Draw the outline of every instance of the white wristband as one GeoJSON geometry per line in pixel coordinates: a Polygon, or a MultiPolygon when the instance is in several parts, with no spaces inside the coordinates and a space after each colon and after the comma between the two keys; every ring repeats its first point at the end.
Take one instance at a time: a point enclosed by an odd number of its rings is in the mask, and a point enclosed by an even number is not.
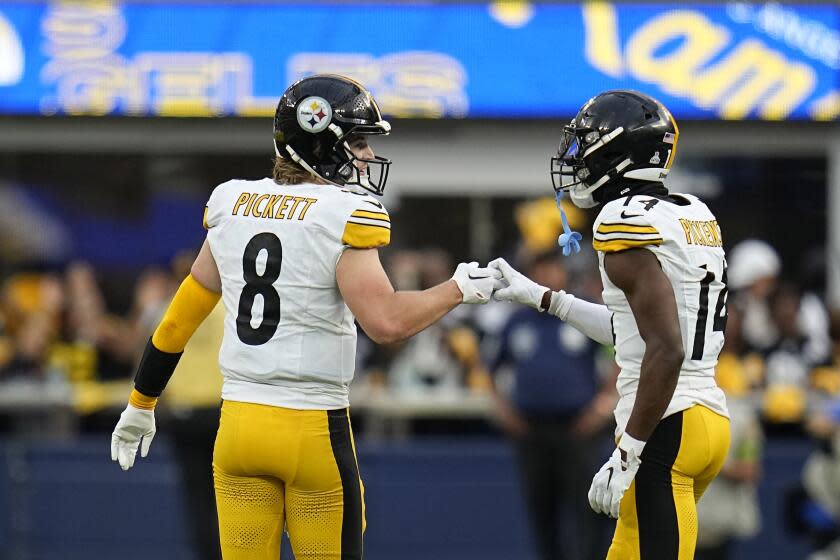
{"type": "Polygon", "coordinates": [[[622,435],[618,445],[619,448],[627,452],[628,456],[632,453],[636,458],[640,458],[643,450],[647,442],[638,440],[628,434],[625,431],[622,435]]]}
{"type": "Polygon", "coordinates": [[[563,290],[552,292],[550,304],[548,310],[551,314],[565,321],[575,297],[567,293],[563,290]]]}

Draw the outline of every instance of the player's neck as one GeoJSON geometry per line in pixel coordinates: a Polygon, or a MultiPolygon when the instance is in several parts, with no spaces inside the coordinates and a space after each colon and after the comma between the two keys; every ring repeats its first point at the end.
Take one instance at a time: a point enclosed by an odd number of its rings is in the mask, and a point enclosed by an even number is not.
{"type": "Polygon", "coordinates": [[[612,196],[608,196],[603,204],[618,199],[637,195],[650,196],[667,200],[669,196],[669,192],[662,182],[627,180],[610,187],[612,196]]]}

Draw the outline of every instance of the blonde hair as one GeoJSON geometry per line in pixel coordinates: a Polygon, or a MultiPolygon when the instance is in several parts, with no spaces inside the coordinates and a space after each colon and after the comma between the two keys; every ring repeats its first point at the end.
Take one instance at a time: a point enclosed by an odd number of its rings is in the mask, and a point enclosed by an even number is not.
{"type": "Polygon", "coordinates": [[[280,156],[275,156],[272,174],[274,182],[281,185],[298,184],[313,182],[318,178],[295,162],[280,156]]]}

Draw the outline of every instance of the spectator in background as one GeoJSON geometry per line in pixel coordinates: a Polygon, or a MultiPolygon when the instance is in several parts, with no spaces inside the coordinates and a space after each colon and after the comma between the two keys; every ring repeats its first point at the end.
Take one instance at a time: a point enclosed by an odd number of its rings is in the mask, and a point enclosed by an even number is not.
{"type": "Polygon", "coordinates": [[[60,332],[61,314],[65,299],[64,291],[58,278],[50,274],[28,274],[24,273],[11,277],[4,285],[2,293],[3,336],[4,340],[0,354],[0,379],[15,377],[43,380],[49,368],[50,351],[60,332]]]}
{"type": "Polygon", "coordinates": [[[726,393],[731,425],[731,441],[726,461],[718,476],[709,486],[698,504],[698,529],[697,560],[726,560],[732,558],[732,548],[737,541],[755,536],[760,531],[761,517],[757,492],[757,486],[761,471],[761,461],[763,437],[760,421],[754,405],[749,398],[749,387],[744,370],[739,360],[731,354],[722,354],[719,360],[716,372],[717,385],[726,393]]]}
{"type": "Polygon", "coordinates": [[[827,403],[810,415],[807,424],[807,431],[816,440],[818,447],[809,457],[803,469],[802,482],[804,493],[798,509],[801,516],[802,526],[806,526],[815,550],[808,560],[840,560],[840,400],[827,403]]]}
{"type": "MultiPolygon", "coordinates": [[[[772,318],[769,299],[778,285],[782,264],[777,252],[766,242],[752,239],[740,242],[730,251],[728,259],[728,286],[732,293],[728,301],[730,327],[727,331],[727,337],[733,336],[734,340],[730,344],[737,353],[742,355],[751,352],[764,353],[779,342],[780,333],[772,318]]],[[[829,355],[828,322],[827,313],[819,297],[811,293],[805,293],[793,321],[805,339],[803,354],[809,362],[816,364],[825,360],[829,355]]]]}
{"type": "Polygon", "coordinates": [[[802,421],[808,399],[809,374],[816,364],[809,360],[809,354],[806,349],[808,340],[797,320],[801,306],[801,299],[798,289],[793,285],[782,283],[777,285],[766,301],[770,315],[770,325],[775,333],[775,342],[762,352],[764,363],[764,390],[762,406],[765,419],[773,424],[797,424],[802,421]]]}
{"type": "Polygon", "coordinates": [[[814,395],[817,403],[812,406],[805,422],[806,431],[816,442],[817,448],[809,457],[803,469],[802,483],[788,492],[786,508],[788,526],[795,534],[807,534],[815,550],[808,560],[840,560],[840,309],[831,313],[830,332],[832,356],[829,364],[816,369],[812,374],[812,383],[817,390],[814,395]]]}
{"type": "Polygon", "coordinates": [[[103,293],[98,284],[94,270],[88,263],[74,262],[67,267],[64,278],[67,305],[64,312],[63,343],[58,346],[56,354],[71,381],[82,381],[91,380],[106,381],[127,379],[131,374],[131,369],[143,350],[146,340],[165,310],[166,304],[174,293],[176,286],[170,272],[156,267],[150,267],[141,271],[134,286],[133,299],[128,313],[124,316],[108,311],[103,293]]]}
{"type": "Polygon", "coordinates": [[[73,262],[66,268],[64,281],[67,295],[67,304],[65,312],[64,346],[62,352],[78,363],[87,363],[88,371],[74,371],[71,379],[76,381],[94,378],[98,380],[110,380],[127,378],[130,376],[136,349],[127,342],[127,334],[126,321],[117,315],[108,312],[103,294],[98,284],[94,270],[87,262],[73,262]]]}
{"type": "Polygon", "coordinates": [[[4,283],[0,300],[0,315],[2,319],[2,329],[0,333],[0,383],[6,396],[21,404],[24,408],[11,407],[0,412],[0,431],[31,434],[52,433],[66,428],[68,418],[60,412],[55,414],[49,403],[40,407],[45,388],[63,393],[62,402],[69,398],[69,389],[51,359],[52,350],[59,335],[64,294],[60,280],[54,274],[30,273],[20,273],[11,277],[4,283]]]}
{"type": "Polygon", "coordinates": [[[42,379],[46,376],[47,361],[50,344],[55,337],[55,327],[46,314],[38,313],[27,316],[11,338],[11,348],[6,361],[0,368],[0,379],[19,377],[34,379],[42,379]]]}
{"type": "MultiPolygon", "coordinates": [[[[591,511],[584,491],[597,465],[604,437],[603,428],[612,423],[612,410],[615,404],[614,383],[600,383],[596,365],[597,345],[583,334],[549,314],[540,313],[529,307],[514,312],[506,322],[495,344],[488,344],[490,369],[497,374],[496,399],[499,419],[504,430],[513,440],[518,458],[525,496],[541,560],[603,558],[606,543],[600,530],[601,522],[591,511]],[[505,365],[512,370],[512,387],[508,394],[503,390],[500,376],[505,365]],[[560,523],[568,518],[571,523],[560,523]]],[[[529,257],[525,265],[529,275],[536,282],[558,291],[566,286],[566,272],[555,250],[529,257]]]]}

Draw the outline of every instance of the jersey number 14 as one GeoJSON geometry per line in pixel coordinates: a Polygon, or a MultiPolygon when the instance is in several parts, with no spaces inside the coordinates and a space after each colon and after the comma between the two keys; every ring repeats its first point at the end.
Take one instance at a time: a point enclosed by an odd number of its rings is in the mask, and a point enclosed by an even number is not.
{"type": "MultiPolygon", "coordinates": [[[[707,270],[701,282],[698,311],[691,360],[702,360],[705,348],[707,319],[708,318],[710,285],[715,281],[715,273],[707,270]]],[[[727,311],[725,307],[727,292],[727,279],[726,266],[724,265],[721,282],[723,287],[718,291],[713,320],[713,332],[724,332],[727,319],[727,311]]],[[[702,264],[701,269],[706,270],[707,266],[702,264]]]]}

